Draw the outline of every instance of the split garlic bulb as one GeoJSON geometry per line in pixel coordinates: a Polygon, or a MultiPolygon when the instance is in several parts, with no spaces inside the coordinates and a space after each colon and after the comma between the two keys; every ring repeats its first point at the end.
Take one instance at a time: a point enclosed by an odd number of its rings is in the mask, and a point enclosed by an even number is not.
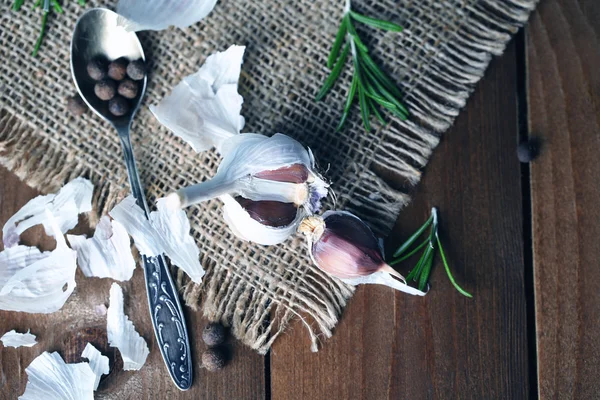
{"type": "Polygon", "coordinates": [[[279,244],[295,233],[303,218],[319,211],[322,199],[328,195],[328,185],[315,171],[315,162],[311,152],[294,139],[282,134],[277,134],[271,137],[257,134],[240,134],[230,138],[223,143],[221,150],[223,158],[215,176],[211,179],[201,183],[183,188],[167,197],[168,204],[173,207],[184,207],[219,197],[224,203],[224,218],[234,233],[242,239],[266,245],[279,244]]]}
{"type": "Polygon", "coordinates": [[[197,72],[184,78],[157,106],[151,106],[151,110],[161,123],[192,146],[198,152],[214,148],[224,157],[214,178],[201,183],[184,188],[168,196],[166,203],[175,208],[184,207],[218,197],[224,202],[224,218],[233,232],[242,239],[266,245],[279,244],[294,234],[303,218],[319,211],[321,198],[327,196],[328,186],[315,171],[315,163],[311,152],[295,140],[283,134],[268,137],[260,134],[240,133],[245,121],[241,113],[243,99],[237,89],[245,48],[241,46],[231,46],[225,51],[212,54],[197,72]]]}
{"type": "Polygon", "coordinates": [[[349,212],[339,211],[328,211],[321,217],[308,217],[301,224],[298,230],[306,235],[309,243],[309,252],[314,263],[322,270],[352,285],[365,284],[382,284],[410,294],[423,296],[425,293],[407,285],[403,276],[397,272],[385,262],[377,239],[369,227],[359,218],[349,212]]]}

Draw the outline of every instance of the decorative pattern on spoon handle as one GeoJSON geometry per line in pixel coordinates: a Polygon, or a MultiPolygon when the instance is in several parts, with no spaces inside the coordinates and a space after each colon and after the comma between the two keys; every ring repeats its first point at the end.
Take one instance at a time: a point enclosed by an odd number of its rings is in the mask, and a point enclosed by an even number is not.
{"type": "Polygon", "coordinates": [[[165,362],[174,381],[180,389],[185,390],[191,386],[192,380],[192,367],[189,340],[185,323],[175,286],[167,269],[166,262],[162,256],[156,257],[143,257],[148,293],[148,298],[151,316],[157,340],[165,362]]]}

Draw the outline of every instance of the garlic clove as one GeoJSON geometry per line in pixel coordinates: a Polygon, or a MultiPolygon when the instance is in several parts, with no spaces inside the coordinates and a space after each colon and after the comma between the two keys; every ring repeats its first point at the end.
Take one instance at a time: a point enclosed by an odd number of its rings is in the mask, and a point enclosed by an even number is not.
{"type": "Polygon", "coordinates": [[[250,216],[253,219],[266,226],[275,227],[282,227],[291,224],[296,218],[298,212],[297,207],[294,203],[286,203],[275,201],[269,201],[265,200],[261,201],[254,201],[237,195],[234,199],[235,199],[250,216]]]}
{"type": "Polygon", "coordinates": [[[297,230],[302,220],[306,215],[305,209],[301,208],[297,209],[296,217],[287,225],[275,227],[263,224],[251,216],[236,199],[229,195],[224,195],[219,198],[224,202],[223,211],[223,217],[229,227],[236,236],[244,240],[264,245],[273,245],[281,243],[294,234],[297,230]]]}
{"type": "Polygon", "coordinates": [[[321,217],[308,217],[299,225],[299,231],[305,234],[308,239],[310,253],[314,263],[322,270],[352,285],[365,284],[382,284],[413,295],[424,295],[424,293],[407,285],[404,277],[388,265],[384,261],[378,241],[372,231],[362,220],[350,213],[341,211],[328,211],[321,217]]]}
{"type": "Polygon", "coordinates": [[[292,164],[292,165],[272,170],[262,171],[255,174],[255,176],[259,178],[273,181],[295,183],[304,183],[309,179],[310,172],[306,166],[302,164],[292,164]]]}

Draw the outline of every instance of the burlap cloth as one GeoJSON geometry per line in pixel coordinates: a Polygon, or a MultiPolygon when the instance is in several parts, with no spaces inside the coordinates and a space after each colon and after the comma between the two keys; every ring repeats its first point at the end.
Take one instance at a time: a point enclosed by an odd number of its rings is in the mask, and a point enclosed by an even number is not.
{"type": "MultiPolygon", "coordinates": [[[[412,116],[406,123],[394,120],[386,127],[366,134],[356,105],[343,131],[336,132],[352,71],[348,67],[325,102],[315,103],[314,97],[329,71],[324,65],[344,7],[342,0],[220,0],[208,18],[189,28],[139,34],[151,66],[147,95],[131,129],[141,178],[151,201],[181,186],[198,182],[214,174],[220,159],[213,151],[199,154],[158,124],[147,107],[158,102],[185,76],[196,71],[209,54],[235,44],[247,46],[239,90],[244,99],[245,132],[284,133],[311,147],[338,197],[337,207],[352,211],[369,222],[378,233],[385,234],[394,224],[399,211],[410,199],[399,183],[415,184],[441,135],[451,124],[485,70],[492,56],[501,54],[508,40],[527,19],[537,0],[355,0],[354,10],[402,24],[406,28],[402,34],[362,29],[364,40],[385,70],[399,83],[412,116]],[[394,175],[395,187],[387,180],[394,175]]],[[[10,11],[11,0],[2,0],[0,23],[0,162],[30,185],[46,193],[79,176],[89,177],[96,186],[95,204],[98,216],[104,213],[129,190],[118,138],[111,127],[91,113],[75,118],[66,111],[66,98],[75,92],[69,68],[69,42],[76,18],[85,10],[74,1],[63,1],[64,14],[50,17],[48,33],[37,59],[30,56],[39,28],[40,12],[31,10],[32,0],[18,12],[10,11]]],[[[302,238],[298,236],[281,245],[266,247],[242,242],[232,235],[221,217],[219,200],[188,209],[194,235],[200,248],[207,276],[202,286],[190,284],[182,273],[176,275],[187,304],[196,308],[201,301],[205,315],[230,325],[235,336],[262,354],[266,352],[291,318],[300,318],[308,330],[314,350],[320,337],[329,337],[354,289],[312,267],[302,238]]],[[[114,8],[116,2],[90,1],[85,8],[100,6],[114,8]]]]}

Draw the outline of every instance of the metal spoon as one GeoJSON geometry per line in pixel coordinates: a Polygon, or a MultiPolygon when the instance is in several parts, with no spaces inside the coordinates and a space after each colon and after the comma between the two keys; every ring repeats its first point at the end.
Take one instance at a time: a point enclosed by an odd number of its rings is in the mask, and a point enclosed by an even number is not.
{"type": "MultiPolygon", "coordinates": [[[[109,112],[107,102],[98,99],[94,92],[95,82],[87,75],[87,63],[97,56],[105,57],[108,61],[123,57],[130,60],[145,59],[143,50],[136,34],[132,32],[127,32],[121,27],[117,26],[117,14],[107,9],[95,8],[84,13],[77,21],[71,43],[71,72],[78,91],[82,98],[95,113],[112,124],[117,131],[122,146],[132,192],[138,204],[148,216],[149,210],[139,178],[132,149],[129,130],[133,118],[139,106],[146,88],[146,77],[140,82],[139,94],[131,102],[132,106],[130,112],[121,117],[116,117],[109,112]]],[[[193,376],[189,340],[185,320],[178,297],[177,291],[163,257],[143,257],[147,294],[154,331],[164,360],[172,378],[180,390],[187,390],[191,385],[193,376]]]]}

